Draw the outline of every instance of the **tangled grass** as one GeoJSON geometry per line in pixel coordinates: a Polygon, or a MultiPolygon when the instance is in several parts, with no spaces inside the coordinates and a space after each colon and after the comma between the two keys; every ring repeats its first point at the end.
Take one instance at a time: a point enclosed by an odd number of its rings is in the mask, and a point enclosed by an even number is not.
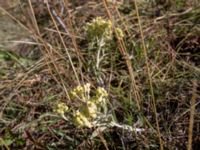
{"type": "Polygon", "coordinates": [[[5,149],[106,149],[162,149],[183,149],[194,150],[199,148],[199,112],[200,108],[199,101],[199,59],[200,39],[199,34],[200,30],[199,21],[200,11],[199,0],[187,1],[182,0],[166,1],[115,1],[100,0],[96,1],[88,0],[50,1],[30,0],[20,2],[20,7],[16,9],[18,16],[10,10],[0,9],[30,34],[29,40],[21,40],[18,49],[23,51],[28,47],[40,54],[36,59],[20,56],[12,51],[8,51],[0,47],[0,148],[5,149]]]}

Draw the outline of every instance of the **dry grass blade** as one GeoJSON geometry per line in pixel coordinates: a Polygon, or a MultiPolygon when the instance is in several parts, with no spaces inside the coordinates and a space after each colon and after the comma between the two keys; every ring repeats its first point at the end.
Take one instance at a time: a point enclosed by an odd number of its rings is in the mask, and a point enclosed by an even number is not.
{"type": "Polygon", "coordinates": [[[143,53],[144,53],[145,61],[147,69],[148,76],[150,88],[152,99],[153,107],[156,123],[157,131],[159,139],[160,145],[160,150],[161,150],[165,149],[163,147],[163,142],[161,136],[159,123],[157,113],[156,103],[154,93],[152,82],[152,78],[151,74],[148,60],[147,51],[144,39],[143,31],[142,26],[140,20],[139,12],[137,2],[136,0],[134,1],[135,3],[135,5],[137,17],[140,31],[140,33],[142,41],[143,53]]]}
{"type": "Polygon", "coordinates": [[[190,113],[189,129],[188,134],[188,148],[186,149],[191,150],[192,150],[192,142],[193,134],[194,118],[195,110],[195,106],[197,95],[197,82],[195,81],[193,81],[193,85],[192,96],[191,100],[190,113]]]}
{"type": "Polygon", "coordinates": [[[46,2],[46,3],[48,10],[48,11],[50,15],[54,25],[60,38],[65,50],[67,54],[71,65],[74,73],[77,81],[79,84],[80,86],[80,81],[76,70],[73,63],[70,55],[65,43],[63,38],[58,28],[58,26],[51,12],[50,7],[48,2],[46,2]]]}
{"type": "Polygon", "coordinates": [[[133,91],[135,98],[136,104],[139,111],[141,110],[140,104],[141,100],[140,95],[136,82],[134,72],[132,66],[132,62],[130,61],[128,53],[127,54],[126,49],[123,39],[121,39],[117,36],[118,34],[116,33],[116,29],[114,23],[113,18],[108,7],[108,3],[107,0],[102,0],[108,16],[112,23],[114,32],[117,37],[119,49],[121,53],[125,60],[130,76],[131,81],[132,83],[133,91]]]}

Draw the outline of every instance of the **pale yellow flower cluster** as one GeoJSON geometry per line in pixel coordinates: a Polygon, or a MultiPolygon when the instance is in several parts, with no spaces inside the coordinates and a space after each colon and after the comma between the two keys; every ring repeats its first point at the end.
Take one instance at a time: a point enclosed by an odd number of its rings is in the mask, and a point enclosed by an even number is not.
{"type": "MultiPolygon", "coordinates": [[[[102,113],[101,110],[102,107],[105,107],[107,98],[108,97],[108,93],[107,92],[104,88],[98,87],[96,91],[95,92],[95,96],[92,97],[88,97],[88,99],[86,99],[86,104],[83,104],[74,114],[74,124],[78,127],[92,127],[92,122],[98,115],[102,113]]],[[[90,86],[87,86],[90,84],[86,84],[82,86],[81,85],[82,89],[87,89],[86,88],[86,87],[88,88],[87,91],[90,91],[90,86]]],[[[80,92],[80,90],[72,90],[73,93],[76,94],[75,92],[77,91],[80,92]]],[[[74,88],[77,89],[77,88],[78,87],[74,88]]],[[[81,90],[83,91],[85,90],[81,90]]],[[[88,94],[90,94],[89,92],[88,94]]]]}
{"type": "Polygon", "coordinates": [[[82,86],[80,86],[80,85],[73,89],[70,93],[70,98],[73,99],[77,98],[80,99],[85,102],[89,95],[90,91],[90,86],[92,86],[88,83],[82,86]]]}
{"type": "Polygon", "coordinates": [[[63,114],[69,110],[68,106],[64,103],[60,102],[60,104],[59,102],[54,110],[55,112],[61,115],[65,115],[63,114]]]}
{"type": "Polygon", "coordinates": [[[115,29],[117,30],[115,30],[118,38],[121,39],[124,37],[124,33],[123,33],[122,29],[118,28],[115,29]]]}
{"type": "Polygon", "coordinates": [[[106,100],[108,96],[108,95],[107,91],[103,88],[102,87],[98,87],[96,91],[96,96],[92,98],[92,101],[96,103],[95,104],[98,106],[102,106],[101,107],[105,105],[106,104],[106,100]]]}
{"type": "Polygon", "coordinates": [[[103,88],[102,87],[98,87],[96,91],[96,95],[99,97],[107,97],[108,95],[107,91],[103,88]]]}
{"type": "Polygon", "coordinates": [[[101,39],[109,40],[112,39],[112,25],[111,21],[100,18],[102,17],[98,17],[94,19],[93,19],[91,23],[87,23],[86,28],[87,35],[89,40],[96,39],[96,38],[101,39]]]}
{"type": "MultiPolygon", "coordinates": [[[[71,99],[73,100],[77,100],[77,98],[82,99],[83,102],[81,106],[79,106],[78,110],[74,111],[73,116],[73,123],[78,127],[87,127],[91,128],[93,126],[93,122],[97,117],[103,113],[102,110],[102,108],[106,107],[106,102],[108,95],[107,91],[103,88],[99,87],[97,88],[94,94],[94,96],[90,97],[90,94],[91,86],[88,82],[87,84],[80,86],[80,85],[73,89],[70,93],[71,99]]],[[[55,112],[60,115],[66,120],[65,113],[69,110],[68,106],[64,103],[61,102],[57,104],[54,110],[54,112],[55,112]]]]}
{"type": "Polygon", "coordinates": [[[83,126],[91,128],[92,126],[92,124],[91,124],[86,116],[78,110],[77,110],[74,115],[74,124],[78,127],[83,127],[83,126]]]}
{"type": "MultiPolygon", "coordinates": [[[[112,22],[110,20],[106,20],[100,17],[96,17],[98,18],[93,19],[91,23],[87,23],[86,27],[86,31],[88,40],[92,40],[97,38],[98,39],[104,39],[106,41],[111,40],[113,39],[112,22]]],[[[119,39],[120,37],[120,39],[124,37],[124,33],[123,33],[122,29],[121,29],[117,27],[116,29],[116,33],[118,37],[119,39]]]]}

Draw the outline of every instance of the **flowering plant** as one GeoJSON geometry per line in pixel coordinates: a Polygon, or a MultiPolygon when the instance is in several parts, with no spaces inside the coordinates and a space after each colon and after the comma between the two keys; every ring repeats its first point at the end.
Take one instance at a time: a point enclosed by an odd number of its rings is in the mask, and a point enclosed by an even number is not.
{"type": "MultiPolygon", "coordinates": [[[[98,135],[99,131],[103,131],[109,127],[114,127],[123,128],[124,130],[128,130],[136,132],[140,132],[145,130],[140,128],[135,128],[131,126],[124,124],[126,125],[121,125],[117,123],[114,119],[113,115],[109,112],[107,111],[108,95],[107,91],[104,88],[100,87],[97,88],[94,93],[94,96],[90,96],[91,87],[89,83],[86,84],[81,86],[81,85],[78,86],[71,91],[70,92],[71,99],[74,100],[78,99],[82,101],[83,102],[78,109],[73,111],[73,117],[72,121],[75,126],[79,128],[86,127],[90,128],[93,127],[97,127],[97,128],[93,133],[90,138],[94,138],[98,135]]],[[[68,121],[67,117],[66,119],[65,113],[69,111],[69,110],[68,106],[64,103],[58,103],[56,107],[55,112],[61,115],[64,119],[68,121]]]]}
{"type": "MultiPolygon", "coordinates": [[[[113,25],[111,21],[110,20],[106,20],[100,17],[94,18],[91,22],[86,24],[85,29],[87,34],[87,38],[92,44],[93,42],[102,47],[103,46],[107,46],[107,47],[111,44],[108,44],[113,42],[113,33],[114,35],[113,29],[113,25]]],[[[120,39],[122,39],[124,36],[123,30],[117,27],[115,29],[116,36],[120,39]]]]}
{"type": "MultiPolygon", "coordinates": [[[[107,113],[107,105],[108,95],[107,91],[103,88],[102,87],[98,87],[95,92],[94,96],[91,97],[90,94],[91,89],[89,88],[91,87],[89,83],[86,84],[81,86],[82,85],[80,85],[76,87],[72,90],[70,92],[70,98],[73,100],[80,100],[82,105],[79,106],[78,110],[74,111],[73,114],[73,123],[78,127],[90,127],[94,126],[94,121],[97,120],[102,115],[107,113]]],[[[58,114],[62,116],[65,120],[67,120],[64,114],[69,110],[68,106],[64,103],[58,103],[54,111],[58,114]]]]}
{"type": "Polygon", "coordinates": [[[91,23],[87,23],[85,28],[86,30],[88,40],[98,39],[111,40],[112,38],[112,25],[111,21],[102,19],[101,17],[96,17],[98,18],[93,19],[91,23]]]}
{"type": "Polygon", "coordinates": [[[94,96],[91,97],[90,94],[90,84],[86,83],[88,84],[86,84],[82,86],[78,86],[70,92],[72,96],[71,98],[77,97],[82,100],[86,104],[81,105],[79,109],[75,111],[73,115],[74,117],[74,124],[78,127],[90,127],[94,126],[94,121],[97,120],[98,120],[99,116],[100,116],[106,113],[107,109],[108,94],[106,90],[104,88],[100,87],[97,88],[95,92],[94,96]],[[80,89],[82,90],[77,90],[77,88],[80,89]],[[102,111],[103,110],[105,111],[102,111]]]}

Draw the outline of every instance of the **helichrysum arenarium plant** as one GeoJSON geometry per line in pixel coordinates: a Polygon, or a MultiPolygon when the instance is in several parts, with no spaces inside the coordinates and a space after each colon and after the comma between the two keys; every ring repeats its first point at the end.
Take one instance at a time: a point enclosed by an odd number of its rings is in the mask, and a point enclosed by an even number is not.
{"type": "Polygon", "coordinates": [[[100,17],[96,17],[98,18],[94,18],[91,22],[86,24],[85,28],[86,34],[86,38],[88,41],[88,49],[91,55],[95,54],[96,56],[95,60],[91,60],[90,62],[92,65],[92,66],[94,69],[95,74],[98,79],[101,78],[99,74],[100,70],[101,72],[101,68],[100,65],[102,61],[106,62],[105,60],[106,55],[108,55],[108,52],[113,50],[117,49],[117,47],[114,38],[115,33],[118,38],[121,39],[124,37],[124,33],[123,32],[120,28],[116,27],[114,31],[113,29],[113,25],[111,21],[109,20],[104,19],[100,17]],[[93,64],[95,63],[96,65],[93,64]]]}
{"type": "MultiPolygon", "coordinates": [[[[94,90],[91,89],[91,84],[87,83],[83,85],[79,85],[70,91],[70,99],[76,103],[80,104],[75,108],[70,108],[72,113],[73,119],[69,119],[65,116],[65,112],[69,112],[66,105],[62,103],[58,104],[56,112],[62,116],[65,120],[73,122],[74,125],[79,128],[86,127],[90,128],[95,127],[99,128],[104,131],[106,128],[115,126],[126,129],[133,130],[138,130],[128,125],[121,125],[116,122],[112,113],[113,112],[108,112],[108,105],[109,100],[108,96],[109,96],[108,92],[102,87],[98,87],[94,90]]],[[[99,72],[100,68],[99,63],[102,61],[105,55],[105,51],[110,50],[114,41],[114,35],[112,22],[104,19],[100,17],[98,17],[91,21],[93,22],[87,24],[85,28],[86,29],[87,37],[90,46],[97,50],[97,59],[95,60],[96,64],[96,68],[99,72]]],[[[119,28],[116,28],[115,31],[119,39],[124,37],[123,31],[119,28]]],[[[93,137],[94,137],[96,133],[94,131],[93,137]]],[[[138,129],[139,131],[142,129],[138,129]]]]}
{"type": "MultiPolygon", "coordinates": [[[[88,82],[87,84],[76,86],[70,93],[71,99],[74,101],[81,101],[81,105],[75,110],[74,111],[72,107],[71,109],[73,114],[72,113],[73,118],[72,120],[68,119],[65,115],[66,112],[70,112],[68,106],[64,103],[58,103],[56,107],[55,112],[60,115],[67,121],[72,121],[74,125],[78,128],[86,127],[90,128],[92,127],[96,127],[101,130],[105,130],[106,128],[115,126],[121,128],[128,130],[135,131],[142,131],[143,129],[134,128],[131,126],[118,124],[114,119],[112,113],[107,111],[108,109],[107,102],[108,104],[108,93],[105,89],[101,87],[97,87],[95,91],[92,92],[94,92],[93,96],[89,96],[91,95],[91,90],[90,85],[88,82]]],[[[98,131],[94,131],[93,135],[90,137],[92,138],[96,136],[97,132],[98,131]]]]}
{"type": "MultiPolygon", "coordinates": [[[[81,102],[82,106],[81,104],[78,109],[73,111],[73,123],[78,127],[90,127],[88,128],[95,126],[94,121],[98,119],[99,117],[100,116],[107,113],[107,107],[108,95],[107,91],[103,88],[99,87],[97,88],[94,94],[95,95],[91,97],[90,94],[91,96],[90,90],[91,92],[90,84],[88,83],[81,86],[80,85],[76,87],[72,90],[70,92],[70,96],[71,100],[76,101],[77,101],[77,103],[81,102]]],[[[69,120],[67,119],[66,118],[65,113],[69,111],[69,110],[68,106],[64,103],[60,102],[62,103],[58,103],[53,111],[60,115],[66,120],[69,120]]]]}

